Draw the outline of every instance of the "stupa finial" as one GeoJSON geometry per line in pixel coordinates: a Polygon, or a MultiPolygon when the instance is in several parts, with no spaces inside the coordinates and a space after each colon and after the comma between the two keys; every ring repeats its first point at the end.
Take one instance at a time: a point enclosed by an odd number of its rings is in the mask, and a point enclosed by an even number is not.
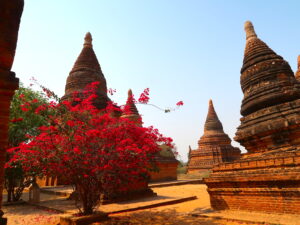
{"type": "Polygon", "coordinates": [[[132,90],[130,88],[128,91],[128,97],[132,97],[133,93],[132,95],[132,90]]]}
{"type": "Polygon", "coordinates": [[[87,32],[84,39],[84,47],[92,47],[92,36],[90,32],[87,32]]]}
{"type": "Polygon", "coordinates": [[[246,21],[244,25],[244,27],[246,34],[246,40],[253,39],[251,38],[256,38],[257,36],[255,32],[254,27],[251,21],[246,21]]]}

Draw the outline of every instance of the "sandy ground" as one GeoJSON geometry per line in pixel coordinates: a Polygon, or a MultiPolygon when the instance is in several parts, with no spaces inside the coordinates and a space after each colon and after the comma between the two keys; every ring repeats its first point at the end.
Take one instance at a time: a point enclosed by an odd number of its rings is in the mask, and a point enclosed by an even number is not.
{"type": "Polygon", "coordinates": [[[63,214],[59,214],[49,211],[51,210],[42,210],[34,206],[26,205],[28,204],[24,204],[22,205],[8,206],[4,206],[3,209],[5,217],[8,218],[8,225],[33,225],[37,224],[46,225],[51,225],[58,224],[59,222],[59,216],[63,214]]]}
{"type": "MultiPolygon", "coordinates": [[[[156,192],[161,199],[172,199],[180,197],[185,197],[194,195],[198,197],[196,200],[145,210],[140,210],[135,212],[114,214],[113,216],[115,219],[104,224],[141,224],[145,225],[150,224],[202,224],[206,225],[223,224],[262,224],[261,221],[266,221],[266,224],[275,224],[300,225],[300,216],[292,215],[278,215],[237,211],[228,211],[216,212],[211,210],[210,207],[209,196],[206,190],[206,186],[198,184],[174,186],[159,188],[153,188],[154,192],[156,192]],[[236,222],[235,220],[231,220],[229,218],[252,221],[257,221],[257,223],[236,222]],[[199,215],[203,216],[204,215],[210,216],[210,218],[199,217],[199,215]],[[215,217],[220,217],[224,219],[216,219],[215,217]],[[131,223],[128,222],[129,215],[131,223]]],[[[24,205],[12,206],[4,206],[3,209],[8,220],[8,225],[12,225],[17,224],[21,225],[42,224],[57,224],[61,215],[50,210],[43,210],[34,206],[23,204],[24,205]]],[[[100,209],[105,209],[105,211],[111,211],[128,208],[128,204],[121,203],[119,204],[111,204],[103,206],[100,206],[100,209]]],[[[143,204],[149,204],[149,199],[140,199],[142,200],[130,202],[130,207],[139,206],[143,204]]],[[[45,195],[44,198],[49,202],[53,197],[45,195]]],[[[69,205],[70,209],[75,206],[69,205]]],[[[26,200],[26,193],[23,199],[26,200]]]]}

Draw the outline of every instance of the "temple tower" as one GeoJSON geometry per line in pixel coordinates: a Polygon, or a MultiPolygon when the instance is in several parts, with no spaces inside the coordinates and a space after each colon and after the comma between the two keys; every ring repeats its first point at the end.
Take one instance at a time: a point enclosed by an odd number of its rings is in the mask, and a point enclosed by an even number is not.
{"type": "Polygon", "coordinates": [[[98,109],[102,109],[106,107],[108,101],[110,101],[107,95],[107,91],[106,80],[103,74],[99,63],[95,53],[93,49],[92,42],[92,35],[88,32],[85,37],[84,40],[83,48],[76,61],[71,71],[70,72],[66,82],[65,90],[65,94],[62,98],[62,100],[68,99],[72,99],[72,97],[75,92],[79,93],[79,96],[82,96],[83,91],[87,85],[93,82],[99,82],[99,85],[96,91],[98,97],[95,101],[94,104],[98,109]]]}
{"type": "Polygon", "coordinates": [[[225,162],[230,162],[240,158],[240,149],[236,148],[231,145],[231,140],[228,135],[224,133],[222,124],[219,119],[215,111],[212,100],[210,100],[208,112],[206,120],[204,127],[204,133],[198,142],[198,149],[191,151],[190,156],[188,167],[188,173],[195,172],[200,172],[207,171],[211,170],[213,166],[225,162]]]}
{"type": "Polygon", "coordinates": [[[212,208],[217,209],[233,209],[283,213],[299,213],[300,209],[300,97],[300,84],[295,78],[294,74],[289,65],[282,57],[278,55],[259,39],[255,33],[252,23],[247,21],[245,25],[246,37],[245,55],[241,72],[241,86],[244,96],[241,107],[241,124],[237,129],[235,139],[249,151],[241,159],[234,162],[221,164],[213,168],[213,173],[205,181],[208,187],[212,208]]]}

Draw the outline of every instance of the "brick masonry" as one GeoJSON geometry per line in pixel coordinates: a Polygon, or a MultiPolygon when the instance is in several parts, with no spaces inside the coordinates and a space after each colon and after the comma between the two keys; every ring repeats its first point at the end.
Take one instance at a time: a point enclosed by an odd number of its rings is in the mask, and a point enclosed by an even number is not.
{"type": "Polygon", "coordinates": [[[212,100],[210,100],[208,112],[206,120],[204,127],[204,133],[198,142],[198,149],[194,150],[190,149],[189,156],[188,169],[188,173],[194,173],[203,172],[211,170],[214,166],[224,162],[230,162],[240,158],[240,151],[238,148],[231,146],[231,140],[228,135],[224,133],[222,125],[215,111],[212,100]]]}
{"type": "Polygon", "coordinates": [[[244,95],[241,108],[241,124],[238,128],[234,139],[246,148],[248,153],[243,155],[241,159],[231,163],[220,164],[214,167],[211,176],[205,180],[208,190],[212,207],[217,210],[230,209],[235,209],[276,213],[288,213],[299,214],[300,210],[300,94],[300,84],[296,79],[289,65],[282,57],[278,55],[256,36],[252,23],[247,21],[245,25],[246,35],[246,42],[245,55],[241,75],[241,84],[244,95]]]}

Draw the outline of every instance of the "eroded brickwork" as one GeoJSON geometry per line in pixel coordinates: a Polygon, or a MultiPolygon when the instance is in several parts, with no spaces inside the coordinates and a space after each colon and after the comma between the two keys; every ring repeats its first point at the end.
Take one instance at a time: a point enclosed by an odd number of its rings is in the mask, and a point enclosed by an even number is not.
{"type": "Polygon", "coordinates": [[[211,170],[214,166],[224,162],[230,162],[240,158],[240,149],[236,148],[231,145],[231,140],[228,135],[224,133],[222,125],[215,111],[212,101],[210,99],[208,113],[204,127],[204,133],[198,142],[198,149],[194,150],[191,150],[189,154],[188,173],[201,172],[211,170]]]}
{"type": "Polygon", "coordinates": [[[241,159],[231,163],[221,164],[213,168],[213,172],[209,178],[205,179],[210,196],[211,204],[214,209],[235,209],[282,213],[300,213],[300,84],[295,78],[289,64],[272,50],[256,36],[252,23],[247,21],[245,25],[246,35],[246,42],[245,55],[241,75],[241,85],[244,95],[241,110],[242,118],[234,139],[246,148],[248,152],[241,159]]]}

